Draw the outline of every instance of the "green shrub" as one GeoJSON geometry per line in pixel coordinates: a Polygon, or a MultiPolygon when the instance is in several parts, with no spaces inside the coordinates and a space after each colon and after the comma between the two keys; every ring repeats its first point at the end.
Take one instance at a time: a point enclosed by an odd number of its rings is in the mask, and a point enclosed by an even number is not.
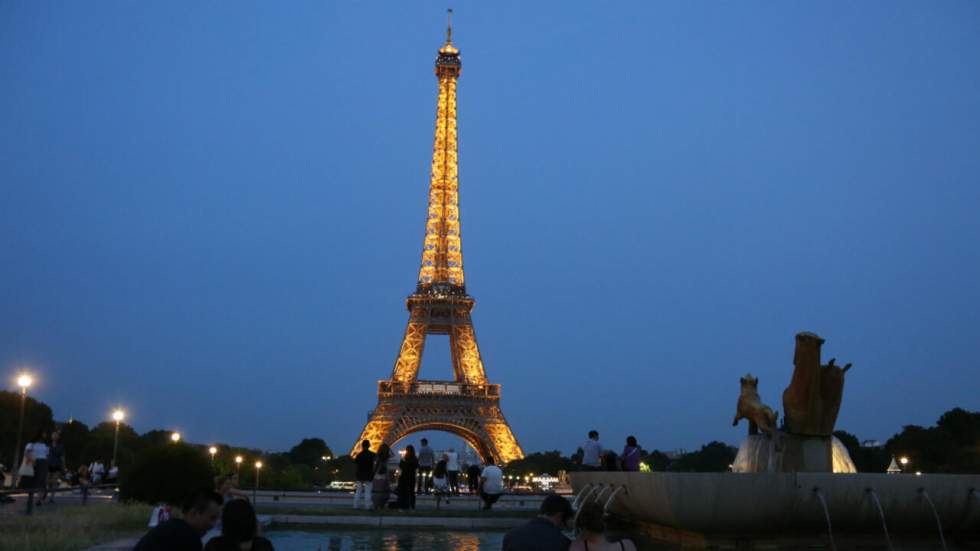
{"type": "Polygon", "coordinates": [[[132,467],[121,472],[120,492],[122,499],[152,504],[165,503],[178,506],[185,497],[196,490],[204,488],[212,489],[214,474],[204,453],[196,447],[180,443],[170,444],[153,446],[139,452],[132,467]]]}

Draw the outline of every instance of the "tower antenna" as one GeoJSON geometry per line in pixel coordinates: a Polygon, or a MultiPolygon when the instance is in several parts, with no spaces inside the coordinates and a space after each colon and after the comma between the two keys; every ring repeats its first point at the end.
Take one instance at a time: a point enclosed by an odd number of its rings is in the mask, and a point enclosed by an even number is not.
{"type": "Polygon", "coordinates": [[[447,44],[451,44],[452,32],[452,19],[453,9],[448,7],[447,12],[447,44]]]}

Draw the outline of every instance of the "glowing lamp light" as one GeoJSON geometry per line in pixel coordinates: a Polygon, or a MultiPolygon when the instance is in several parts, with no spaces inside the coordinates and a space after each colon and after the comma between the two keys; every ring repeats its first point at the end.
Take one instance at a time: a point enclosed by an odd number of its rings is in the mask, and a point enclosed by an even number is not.
{"type": "Polygon", "coordinates": [[[33,384],[33,380],[31,376],[27,374],[22,374],[17,378],[17,382],[18,386],[25,390],[33,384]]]}
{"type": "Polygon", "coordinates": [[[906,466],[909,462],[909,458],[906,456],[902,456],[899,460],[900,463],[904,466],[906,466]]]}
{"type": "Polygon", "coordinates": [[[256,461],[255,466],[255,467],[257,470],[262,468],[263,464],[261,461],[256,461]]]}
{"type": "Polygon", "coordinates": [[[172,442],[176,443],[180,441],[182,435],[178,432],[173,432],[170,437],[172,441],[172,442]]]}
{"type": "Polygon", "coordinates": [[[215,446],[211,446],[208,451],[213,457],[217,452],[218,451],[217,448],[215,446]]]}
{"type": "Polygon", "coordinates": [[[915,474],[917,476],[921,476],[922,474],[922,472],[920,471],[916,471],[915,474]]]}
{"type": "Polygon", "coordinates": [[[240,455],[239,455],[235,457],[235,463],[240,465],[243,461],[243,457],[240,455]]]}
{"type": "Polygon", "coordinates": [[[112,419],[116,422],[118,423],[122,421],[125,417],[125,413],[122,409],[117,409],[112,412],[112,419]]]}

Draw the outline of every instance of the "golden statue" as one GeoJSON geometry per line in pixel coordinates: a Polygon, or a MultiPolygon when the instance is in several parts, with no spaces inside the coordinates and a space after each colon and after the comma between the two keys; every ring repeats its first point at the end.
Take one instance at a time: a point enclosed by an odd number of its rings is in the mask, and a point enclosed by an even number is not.
{"type": "Polygon", "coordinates": [[[850,362],[843,367],[835,366],[835,359],[831,359],[827,365],[821,365],[821,346],[825,341],[814,333],[803,332],[796,335],[796,344],[794,358],[794,371],[790,384],[783,393],[783,401],[785,430],[790,433],[801,435],[828,436],[832,434],[840,408],[844,381],[844,374],[851,366],[850,362]]]}
{"type": "Polygon", "coordinates": [[[740,379],[741,385],[741,393],[737,405],[737,412],[732,424],[735,427],[742,418],[749,420],[749,434],[757,434],[759,429],[766,433],[772,434],[776,429],[777,413],[767,405],[763,404],[757,390],[758,379],[750,374],[747,374],[740,379]]]}

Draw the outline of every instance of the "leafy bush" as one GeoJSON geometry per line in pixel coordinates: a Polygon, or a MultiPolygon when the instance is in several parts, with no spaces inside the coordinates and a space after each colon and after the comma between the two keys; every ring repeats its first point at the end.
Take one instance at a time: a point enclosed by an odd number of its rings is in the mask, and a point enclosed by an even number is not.
{"type": "Polygon", "coordinates": [[[180,443],[176,444],[172,443],[150,447],[138,453],[131,469],[121,471],[120,495],[125,500],[132,500],[151,504],[162,503],[177,505],[181,503],[182,499],[194,491],[203,488],[212,489],[214,474],[207,458],[197,447],[180,443]]]}

